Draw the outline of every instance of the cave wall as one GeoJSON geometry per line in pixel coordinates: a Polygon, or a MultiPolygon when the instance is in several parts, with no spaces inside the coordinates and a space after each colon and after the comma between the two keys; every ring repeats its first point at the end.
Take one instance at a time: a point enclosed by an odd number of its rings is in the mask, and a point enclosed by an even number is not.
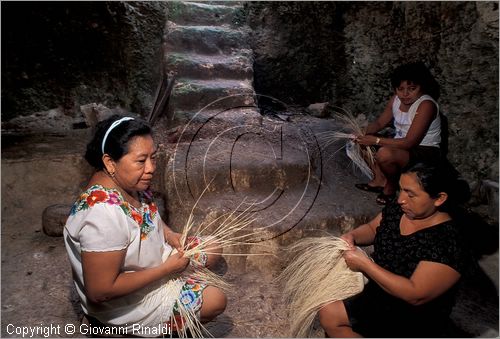
{"type": "Polygon", "coordinates": [[[74,118],[81,114],[79,106],[94,102],[101,103],[109,107],[118,107],[141,114],[149,113],[160,75],[161,45],[166,16],[166,4],[162,2],[110,2],[2,2],[2,121],[59,107],[63,113],[74,118]]]}
{"type": "MultiPolygon", "coordinates": [[[[470,182],[488,178],[498,181],[498,2],[295,2],[273,1],[269,2],[246,2],[246,21],[252,29],[251,42],[255,54],[254,81],[257,93],[273,96],[287,103],[304,106],[317,102],[328,102],[357,114],[363,113],[371,120],[379,113],[392,93],[388,78],[392,69],[401,63],[417,60],[425,61],[441,85],[440,109],[448,116],[450,131],[449,158],[470,182]]],[[[150,110],[160,73],[162,43],[168,3],[162,2],[110,2],[2,2],[2,123],[12,118],[57,108],[71,118],[81,117],[80,106],[95,102],[145,115],[150,110]]]]}
{"type": "Polygon", "coordinates": [[[389,76],[393,68],[402,63],[419,60],[427,64],[441,86],[440,109],[448,117],[449,131],[449,159],[471,184],[488,177],[498,182],[498,2],[427,2],[252,2],[247,5],[248,21],[254,31],[252,42],[255,54],[254,74],[256,91],[261,94],[271,95],[290,104],[307,105],[316,102],[328,102],[357,114],[364,113],[371,121],[381,112],[392,93],[389,76]]]}
{"type": "Polygon", "coordinates": [[[251,42],[254,53],[254,87],[258,93],[274,97],[289,104],[300,105],[306,105],[310,103],[327,101],[335,96],[333,85],[333,81],[335,74],[335,62],[339,55],[343,53],[342,46],[339,42],[341,31],[341,20],[336,18],[340,11],[335,11],[338,5],[334,2],[306,2],[260,1],[247,3],[247,21],[251,29],[251,42]]]}

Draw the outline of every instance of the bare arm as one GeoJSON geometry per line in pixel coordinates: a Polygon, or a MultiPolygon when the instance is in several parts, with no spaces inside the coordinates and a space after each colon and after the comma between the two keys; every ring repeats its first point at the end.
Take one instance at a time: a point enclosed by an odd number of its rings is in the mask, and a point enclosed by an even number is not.
{"type": "Polygon", "coordinates": [[[344,255],[346,262],[351,269],[361,271],[367,275],[388,293],[409,303],[415,305],[420,305],[428,302],[439,296],[452,287],[460,279],[460,273],[449,266],[440,263],[425,261],[421,261],[410,278],[397,275],[381,267],[372,261],[361,251],[355,250],[346,251],[344,255]]]}
{"type": "Polygon", "coordinates": [[[378,132],[384,128],[391,122],[393,115],[392,111],[392,107],[394,100],[394,95],[389,101],[381,115],[373,122],[368,125],[365,131],[365,134],[368,135],[374,134],[378,132]]]}
{"type": "Polygon", "coordinates": [[[142,288],[153,282],[158,280],[170,274],[183,271],[189,262],[189,259],[183,258],[180,253],[173,254],[163,263],[155,267],[133,272],[123,272],[121,269],[126,254],[126,250],[119,251],[99,252],[81,252],[84,282],[87,297],[93,302],[98,303],[129,294],[142,288]]]}
{"type": "Polygon", "coordinates": [[[367,223],[362,225],[343,235],[340,237],[353,246],[358,245],[364,246],[365,245],[371,245],[375,239],[376,230],[379,226],[382,219],[382,213],[379,213],[376,217],[367,223]]]}
{"type": "Polygon", "coordinates": [[[171,246],[175,248],[176,250],[182,254],[184,254],[184,248],[182,247],[181,240],[182,235],[181,234],[174,231],[161,219],[160,219],[163,229],[165,242],[166,242],[171,246]]]}
{"type": "MultiPolygon", "coordinates": [[[[429,128],[437,113],[437,107],[430,101],[423,101],[419,106],[417,112],[407,133],[406,137],[397,139],[391,138],[379,138],[379,143],[377,145],[393,147],[404,149],[409,149],[419,145],[429,128]]],[[[359,144],[364,145],[376,145],[377,137],[372,135],[364,135],[366,136],[361,136],[356,139],[359,144]]]]}

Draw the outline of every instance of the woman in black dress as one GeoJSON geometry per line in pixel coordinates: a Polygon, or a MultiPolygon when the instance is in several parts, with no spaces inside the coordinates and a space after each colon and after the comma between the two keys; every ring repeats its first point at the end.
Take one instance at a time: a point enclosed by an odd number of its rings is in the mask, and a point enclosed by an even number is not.
{"type": "Polygon", "coordinates": [[[470,255],[449,212],[455,197],[456,180],[442,169],[422,164],[418,164],[404,171],[400,179],[400,193],[396,202],[387,205],[373,220],[345,234],[341,237],[352,245],[353,249],[345,252],[344,257],[348,266],[354,270],[363,272],[370,280],[361,294],[346,300],[329,303],[322,308],[319,313],[321,324],[329,337],[439,337],[446,336],[457,283],[465,272],[470,262],[470,255]],[[373,261],[354,246],[374,244],[373,261]]]}

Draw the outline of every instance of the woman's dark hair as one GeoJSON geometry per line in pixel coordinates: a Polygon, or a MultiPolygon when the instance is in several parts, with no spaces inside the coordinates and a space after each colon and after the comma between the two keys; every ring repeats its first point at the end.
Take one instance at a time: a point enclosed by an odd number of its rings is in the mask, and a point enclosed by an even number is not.
{"type": "Polygon", "coordinates": [[[418,163],[407,167],[403,169],[402,173],[415,173],[424,191],[428,193],[431,198],[437,198],[442,191],[448,194],[448,198],[444,204],[439,209],[450,213],[460,204],[464,203],[469,199],[471,194],[469,186],[467,182],[459,177],[457,172],[450,165],[443,161],[442,163],[436,164],[418,163]]]}
{"type": "Polygon", "coordinates": [[[409,81],[415,84],[420,85],[422,90],[424,94],[430,95],[433,99],[437,100],[440,94],[440,90],[439,85],[429,70],[423,62],[417,62],[413,63],[410,63],[399,66],[394,70],[391,76],[391,86],[395,89],[400,85],[402,81],[409,81]]]}
{"type": "MultiPolygon", "coordinates": [[[[128,153],[128,143],[135,136],[152,135],[152,130],[148,123],[141,119],[135,118],[132,120],[123,121],[111,130],[106,139],[104,147],[104,153],[108,154],[113,160],[117,161],[123,156],[128,153]]],[[[96,169],[101,170],[104,168],[104,164],[102,160],[103,153],[102,148],[102,142],[106,133],[112,124],[124,116],[114,115],[109,118],[98,123],[93,137],[87,145],[87,149],[84,157],[88,163],[96,169]]]]}

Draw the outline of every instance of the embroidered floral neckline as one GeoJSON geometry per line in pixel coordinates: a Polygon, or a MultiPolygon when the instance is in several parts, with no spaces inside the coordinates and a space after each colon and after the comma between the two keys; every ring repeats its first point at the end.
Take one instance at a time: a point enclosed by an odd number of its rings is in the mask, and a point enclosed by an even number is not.
{"type": "Polygon", "coordinates": [[[70,214],[73,215],[80,211],[89,209],[90,208],[97,204],[103,203],[120,207],[123,212],[137,223],[141,230],[141,240],[145,240],[148,234],[155,229],[153,221],[158,211],[156,204],[152,201],[152,194],[148,191],[140,193],[139,197],[142,207],[138,209],[126,201],[120,191],[110,188],[106,188],[101,185],[97,184],[92,186],[82,193],[73,206],[70,214]]]}

